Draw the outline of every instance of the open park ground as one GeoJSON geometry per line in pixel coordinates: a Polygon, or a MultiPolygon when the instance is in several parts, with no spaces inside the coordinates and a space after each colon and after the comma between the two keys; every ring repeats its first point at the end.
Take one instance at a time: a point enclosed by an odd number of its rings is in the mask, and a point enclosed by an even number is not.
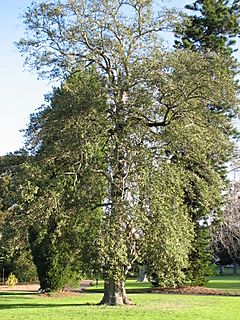
{"type": "Polygon", "coordinates": [[[90,290],[82,292],[76,292],[60,294],[43,295],[36,292],[37,286],[18,286],[12,289],[2,288],[0,294],[0,319],[7,320],[44,320],[75,320],[79,319],[84,320],[138,320],[136,319],[163,320],[240,320],[240,288],[240,276],[227,275],[225,276],[216,276],[209,281],[208,286],[211,289],[225,291],[230,296],[212,295],[182,294],[170,294],[148,293],[143,292],[149,284],[139,284],[132,280],[128,284],[129,295],[135,304],[131,306],[111,307],[97,305],[102,296],[101,289],[101,282],[97,291],[93,286],[90,290]]]}

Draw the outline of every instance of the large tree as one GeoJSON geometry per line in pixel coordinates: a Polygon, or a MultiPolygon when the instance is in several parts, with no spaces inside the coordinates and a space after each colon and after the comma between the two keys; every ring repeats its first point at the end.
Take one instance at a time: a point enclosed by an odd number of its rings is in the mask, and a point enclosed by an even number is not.
{"type": "MultiPolygon", "coordinates": [[[[63,198],[74,204],[79,217],[86,214],[96,219],[95,208],[102,207],[97,239],[94,244],[98,247],[98,266],[103,272],[105,283],[105,292],[101,303],[116,304],[129,303],[124,286],[125,276],[134,261],[142,259],[161,280],[168,275],[170,284],[175,285],[182,282],[183,272],[187,265],[192,229],[186,198],[190,193],[201,193],[202,175],[211,172],[219,194],[221,187],[221,178],[214,168],[216,157],[225,158],[229,152],[229,131],[225,127],[231,127],[228,115],[234,114],[236,105],[235,88],[229,69],[230,61],[214,54],[200,54],[188,52],[164,53],[162,49],[161,30],[170,27],[173,17],[169,12],[153,13],[151,1],[141,0],[79,1],[33,3],[24,15],[28,35],[18,43],[20,50],[27,55],[27,62],[42,74],[54,77],[64,74],[77,74],[80,85],[85,73],[83,69],[91,70],[94,65],[97,88],[80,92],[71,77],[63,84],[64,96],[59,100],[56,92],[49,111],[54,112],[63,101],[73,113],[71,118],[75,122],[67,121],[58,132],[51,129],[59,124],[58,117],[47,126],[43,123],[28,131],[29,143],[33,143],[32,153],[36,156],[40,154],[46,165],[51,164],[53,168],[60,166],[60,171],[55,171],[55,177],[70,177],[66,182],[66,190],[76,190],[65,194],[63,198]],[[190,165],[198,166],[199,174],[189,171],[189,164],[181,165],[190,158],[190,165]],[[224,105],[224,112],[214,111],[216,105],[224,105]],[[167,263],[162,273],[159,257],[167,263]],[[60,165],[69,162],[70,168],[60,165]],[[64,98],[69,93],[70,101],[64,98]],[[175,161],[181,156],[182,161],[175,161]],[[168,272],[174,267],[174,272],[168,272]]],[[[216,197],[212,191],[210,205],[203,201],[203,205],[213,208],[216,197]]],[[[60,119],[65,117],[61,107],[60,119]]]]}

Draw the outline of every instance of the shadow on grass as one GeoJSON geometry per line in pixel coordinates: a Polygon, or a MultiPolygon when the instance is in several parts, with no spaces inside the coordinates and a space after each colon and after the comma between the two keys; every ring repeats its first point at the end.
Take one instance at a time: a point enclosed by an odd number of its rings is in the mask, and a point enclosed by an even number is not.
{"type": "Polygon", "coordinates": [[[22,300],[22,296],[36,296],[39,294],[36,292],[29,291],[17,292],[12,291],[10,292],[0,292],[0,297],[3,296],[10,296],[8,297],[12,296],[14,299],[19,298],[19,299],[21,298],[22,300]],[[19,296],[21,297],[18,297],[19,296]]]}
{"type": "Polygon", "coordinates": [[[37,308],[37,309],[44,308],[44,309],[49,308],[70,307],[77,307],[94,306],[98,306],[98,304],[91,303],[67,304],[41,304],[27,303],[17,304],[19,303],[13,304],[8,304],[4,303],[6,304],[0,304],[0,312],[1,310],[12,309],[16,309],[37,308]]]}

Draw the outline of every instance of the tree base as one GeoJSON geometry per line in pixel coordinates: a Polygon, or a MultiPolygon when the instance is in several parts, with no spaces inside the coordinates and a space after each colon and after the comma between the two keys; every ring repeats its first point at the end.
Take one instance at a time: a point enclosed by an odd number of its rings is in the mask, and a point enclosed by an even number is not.
{"type": "Polygon", "coordinates": [[[99,304],[100,305],[104,305],[102,304],[114,306],[121,305],[133,305],[132,301],[128,298],[126,294],[125,285],[123,281],[119,281],[109,280],[110,281],[105,281],[104,286],[104,295],[102,299],[99,304]]]}

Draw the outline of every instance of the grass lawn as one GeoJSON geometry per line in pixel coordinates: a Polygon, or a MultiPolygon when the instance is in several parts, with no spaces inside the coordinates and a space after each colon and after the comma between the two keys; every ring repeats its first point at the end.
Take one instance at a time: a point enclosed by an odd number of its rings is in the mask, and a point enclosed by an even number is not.
{"type": "MultiPolygon", "coordinates": [[[[5,292],[0,293],[0,319],[7,320],[68,320],[75,320],[79,319],[86,320],[141,320],[205,320],[236,320],[240,318],[240,297],[216,296],[167,295],[163,294],[137,293],[130,293],[129,295],[136,305],[130,306],[113,307],[96,305],[100,300],[103,294],[90,291],[89,292],[69,297],[50,297],[21,292],[17,292],[13,293],[5,292]]],[[[208,286],[212,288],[238,290],[240,293],[240,276],[217,276],[211,279],[208,286]]],[[[136,289],[145,288],[148,284],[138,284],[133,281],[129,281],[128,286],[130,292],[136,289]]]]}
{"type": "Polygon", "coordinates": [[[8,294],[4,294],[0,295],[0,318],[4,320],[23,320],[27,319],[32,320],[41,320],[39,319],[54,320],[80,319],[87,320],[100,320],[149,319],[153,320],[157,319],[168,320],[198,320],[202,319],[207,320],[232,320],[239,319],[240,298],[236,297],[196,296],[149,294],[134,294],[130,296],[137,305],[118,307],[98,306],[94,305],[100,300],[102,294],[87,293],[89,294],[83,294],[77,297],[61,298],[57,298],[39,297],[34,295],[8,294]]]}
{"type": "MultiPolygon", "coordinates": [[[[127,280],[126,284],[126,288],[128,293],[144,293],[146,290],[152,288],[151,283],[147,282],[140,283],[133,279],[134,280],[127,280]]],[[[101,280],[98,282],[98,286],[95,285],[95,281],[91,282],[93,283],[93,286],[86,289],[87,292],[103,293],[104,291],[104,284],[103,280],[101,280]]]]}
{"type": "Polygon", "coordinates": [[[224,275],[217,275],[210,278],[210,280],[207,285],[208,288],[224,290],[231,292],[237,291],[240,292],[240,275],[226,274],[227,275],[222,274],[224,275]]]}

